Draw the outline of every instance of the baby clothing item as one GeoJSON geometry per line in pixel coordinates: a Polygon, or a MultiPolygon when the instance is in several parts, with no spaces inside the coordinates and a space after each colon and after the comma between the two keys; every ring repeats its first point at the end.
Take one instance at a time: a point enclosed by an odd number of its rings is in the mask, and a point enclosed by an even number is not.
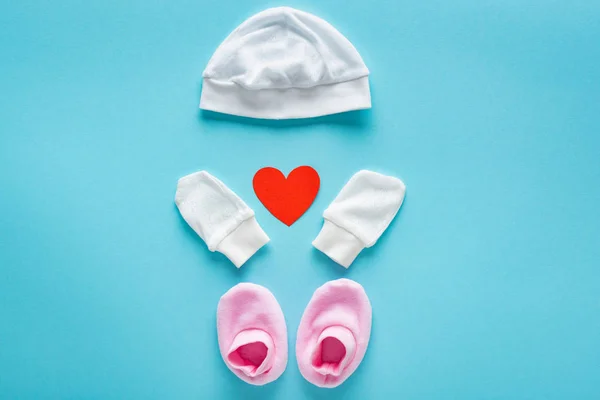
{"type": "Polygon", "coordinates": [[[344,267],[348,268],[362,249],[373,246],[392,221],[402,204],[405,194],[405,184],[397,178],[362,169],[350,179],[327,209],[323,212],[324,224],[320,232],[313,242],[313,246],[344,267]]]}
{"type": "Polygon", "coordinates": [[[269,238],[255,219],[254,212],[232,191],[219,180],[204,170],[179,178],[175,199],[176,204],[181,214],[186,221],[207,245],[210,252],[218,251],[226,256],[239,268],[257,251],[268,242],[269,238]]]}
{"type": "Polygon", "coordinates": [[[332,388],[341,384],[355,371],[365,355],[370,337],[372,317],[372,309],[368,298],[362,286],[356,282],[348,279],[340,279],[328,282],[316,290],[305,310],[298,329],[296,347],[296,355],[299,368],[304,378],[315,385],[321,387],[332,388]]]}
{"type": "Polygon", "coordinates": [[[210,60],[204,72],[200,108],[223,113],[255,118],[274,119],[308,118],[354,110],[371,108],[371,101],[368,77],[369,72],[358,52],[346,38],[327,22],[311,14],[287,7],[278,7],[265,10],[249,18],[230,34],[218,48],[210,60]]]}
{"type": "Polygon", "coordinates": [[[281,375],[286,367],[288,354],[287,331],[283,313],[275,297],[269,290],[262,286],[250,283],[240,283],[229,290],[220,299],[217,309],[217,331],[220,350],[223,359],[228,368],[241,379],[248,383],[255,385],[263,385],[273,381],[281,375]]]}

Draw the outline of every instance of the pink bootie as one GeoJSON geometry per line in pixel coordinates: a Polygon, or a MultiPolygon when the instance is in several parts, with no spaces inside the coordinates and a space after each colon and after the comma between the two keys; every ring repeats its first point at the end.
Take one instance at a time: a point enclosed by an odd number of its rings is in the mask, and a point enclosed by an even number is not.
{"type": "Polygon", "coordinates": [[[282,311],[276,299],[269,290],[262,286],[250,283],[240,283],[229,290],[220,299],[217,310],[217,329],[219,346],[222,357],[229,369],[241,379],[248,383],[255,385],[263,385],[273,381],[279,377],[286,368],[288,352],[286,325],[282,311]]]}
{"type": "Polygon", "coordinates": [[[300,371],[304,378],[318,387],[334,388],[344,382],[356,369],[364,357],[370,337],[372,314],[370,302],[362,286],[354,281],[346,279],[341,279],[328,282],[316,290],[305,310],[298,329],[296,348],[296,355],[300,371]]]}

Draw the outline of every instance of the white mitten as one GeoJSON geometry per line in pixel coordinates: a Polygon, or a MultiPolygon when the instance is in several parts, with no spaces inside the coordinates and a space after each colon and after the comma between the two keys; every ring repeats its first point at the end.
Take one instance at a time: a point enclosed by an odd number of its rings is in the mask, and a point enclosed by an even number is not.
{"type": "Polygon", "coordinates": [[[313,246],[347,269],[363,248],[367,248],[373,246],[392,221],[400,207],[405,195],[405,186],[402,181],[396,178],[365,170],[361,170],[353,176],[330,205],[323,213],[324,224],[320,232],[313,242],[313,246]]]}
{"type": "Polygon", "coordinates": [[[239,268],[258,250],[270,240],[256,221],[253,210],[248,207],[237,195],[216,178],[205,171],[200,171],[186,176],[179,179],[175,199],[176,204],[183,218],[204,241],[212,252],[217,251],[225,255],[239,268]]]}

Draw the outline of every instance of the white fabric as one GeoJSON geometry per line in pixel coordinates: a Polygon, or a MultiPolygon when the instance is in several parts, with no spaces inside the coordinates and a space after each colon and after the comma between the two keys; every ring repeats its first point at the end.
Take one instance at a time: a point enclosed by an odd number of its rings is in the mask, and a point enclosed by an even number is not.
{"type": "Polygon", "coordinates": [[[321,251],[343,267],[348,268],[363,248],[373,246],[389,225],[398,211],[403,201],[405,194],[405,186],[402,181],[394,177],[384,175],[371,171],[361,170],[353,176],[326,210],[323,215],[325,222],[318,236],[313,242],[313,246],[321,251]]]}
{"type": "Polygon", "coordinates": [[[232,191],[216,178],[204,170],[179,178],[175,199],[176,204],[182,216],[190,226],[204,241],[211,252],[218,251],[225,255],[239,268],[259,249],[269,241],[268,237],[258,224],[254,216],[254,212],[232,191]]]}
{"type": "Polygon", "coordinates": [[[363,77],[358,79],[337,84],[317,86],[309,88],[269,89],[250,91],[234,83],[209,80],[204,80],[200,107],[208,110],[247,117],[269,119],[286,119],[314,117],[354,110],[369,108],[370,104],[368,77],[363,77]]]}
{"type": "Polygon", "coordinates": [[[249,18],[230,34],[215,52],[204,71],[200,108],[229,114],[268,119],[304,118],[372,107],[368,79],[369,72],[358,52],[346,38],[327,22],[313,15],[287,7],[278,7],[265,10],[249,18]]]}

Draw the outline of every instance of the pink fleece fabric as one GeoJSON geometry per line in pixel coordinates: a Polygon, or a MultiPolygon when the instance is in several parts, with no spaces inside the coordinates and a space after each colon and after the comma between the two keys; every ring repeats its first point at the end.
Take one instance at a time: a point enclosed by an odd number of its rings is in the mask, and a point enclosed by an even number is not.
{"type": "Polygon", "coordinates": [[[328,282],[316,290],[305,310],[298,329],[296,348],[296,355],[300,371],[304,378],[318,387],[334,388],[344,382],[356,369],[364,357],[370,337],[372,316],[372,309],[368,298],[362,286],[356,282],[348,279],[341,279],[328,282]]]}
{"type": "Polygon", "coordinates": [[[288,354],[287,331],[283,313],[275,297],[269,290],[262,286],[250,283],[241,283],[233,287],[222,296],[217,307],[217,331],[220,350],[223,359],[228,368],[241,379],[248,383],[255,385],[263,385],[273,381],[281,375],[286,367],[288,354]]]}

